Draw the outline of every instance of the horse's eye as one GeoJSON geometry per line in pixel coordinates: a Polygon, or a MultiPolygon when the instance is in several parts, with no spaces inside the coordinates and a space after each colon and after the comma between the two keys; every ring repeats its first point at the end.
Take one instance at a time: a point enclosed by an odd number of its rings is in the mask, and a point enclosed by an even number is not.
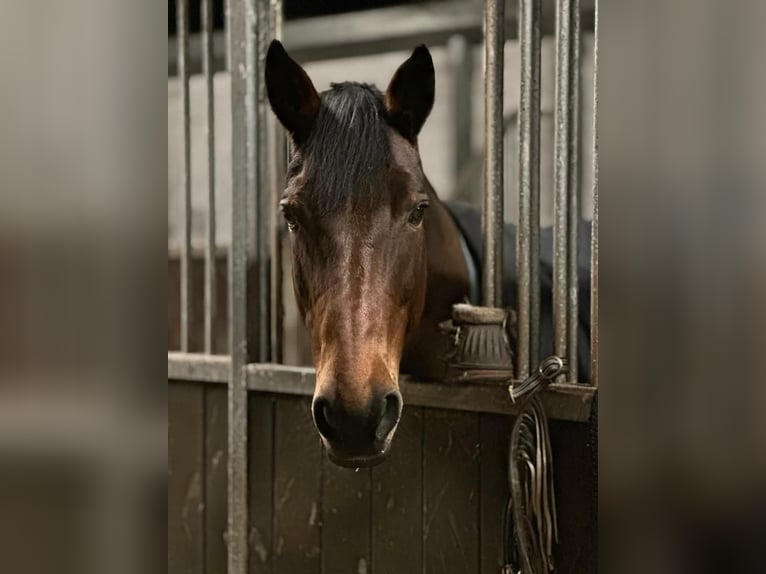
{"type": "Polygon", "coordinates": [[[422,202],[411,211],[408,218],[408,223],[413,226],[418,227],[422,223],[424,216],[425,210],[428,206],[428,202],[422,202]]]}
{"type": "Polygon", "coordinates": [[[298,226],[298,221],[290,205],[284,200],[280,204],[280,208],[282,212],[288,228],[291,232],[296,230],[298,226]]]}
{"type": "Polygon", "coordinates": [[[288,211],[284,211],[283,214],[285,220],[289,231],[293,232],[297,230],[298,226],[298,222],[294,215],[288,211]]]}

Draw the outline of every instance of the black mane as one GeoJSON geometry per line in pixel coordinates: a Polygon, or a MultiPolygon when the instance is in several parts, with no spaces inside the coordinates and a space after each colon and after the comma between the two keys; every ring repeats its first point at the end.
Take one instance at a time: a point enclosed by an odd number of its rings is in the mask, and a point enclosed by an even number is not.
{"type": "Polygon", "coordinates": [[[374,209],[383,203],[386,198],[381,196],[381,183],[384,179],[388,168],[390,155],[387,118],[382,93],[372,85],[350,82],[332,84],[330,89],[321,94],[321,107],[311,134],[302,149],[303,171],[307,178],[307,190],[311,190],[305,199],[320,213],[334,212],[346,207],[374,209]]]}

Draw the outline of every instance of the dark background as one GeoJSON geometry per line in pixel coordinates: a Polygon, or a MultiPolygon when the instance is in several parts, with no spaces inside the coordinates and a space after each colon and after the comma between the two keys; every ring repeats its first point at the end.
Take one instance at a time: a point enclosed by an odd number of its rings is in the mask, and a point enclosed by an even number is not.
{"type": "MultiPolygon", "coordinates": [[[[427,0],[284,0],[284,15],[287,20],[298,18],[358,11],[389,6],[423,3],[427,0]]],[[[189,0],[189,24],[191,33],[200,31],[201,0],[189,0]]],[[[215,29],[224,29],[224,10],[225,0],[214,0],[214,11],[215,29]]],[[[176,35],[176,1],[168,0],[168,35],[176,35]]]]}

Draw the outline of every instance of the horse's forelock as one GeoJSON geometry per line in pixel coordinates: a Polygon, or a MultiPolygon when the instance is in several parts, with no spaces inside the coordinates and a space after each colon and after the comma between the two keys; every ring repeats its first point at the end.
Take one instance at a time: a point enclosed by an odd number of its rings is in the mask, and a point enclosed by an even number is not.
{"type": "Polygon", "coordinates": [[[335,212],[349,207],[372,210],[390,200],[386,195],[385,181],[390,165],[389,127],[387,123],[382,93],[372,85],[350,83],[332,84],[331,89],[321,93],[321,105],[316,124],[302,151],[304,163],[303,170],[309,184],[307,199],[315,210],[321,213],[335,212]]]}

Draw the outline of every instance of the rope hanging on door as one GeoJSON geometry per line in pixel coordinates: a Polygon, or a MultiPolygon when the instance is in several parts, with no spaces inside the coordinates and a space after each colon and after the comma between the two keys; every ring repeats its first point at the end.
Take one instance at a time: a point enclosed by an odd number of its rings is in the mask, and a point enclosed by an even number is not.
{"type": "Polygon", "coordinates": [[[557,523],[553,477],[553,463],[547,417],[537,393],[544,388],[557,376],[567,371],[567,362],[556,356],[551,356],[542,361],[536,372],[520,383],[509,387],[509,392],[513,401],[521,400],[520,411],[512,430],[509,451],[509,471],[510,495],[504,519],[504,531],[505,549],[503,574],[545,574],[554,571],[553,547],[558,541],[557,523]]]}

